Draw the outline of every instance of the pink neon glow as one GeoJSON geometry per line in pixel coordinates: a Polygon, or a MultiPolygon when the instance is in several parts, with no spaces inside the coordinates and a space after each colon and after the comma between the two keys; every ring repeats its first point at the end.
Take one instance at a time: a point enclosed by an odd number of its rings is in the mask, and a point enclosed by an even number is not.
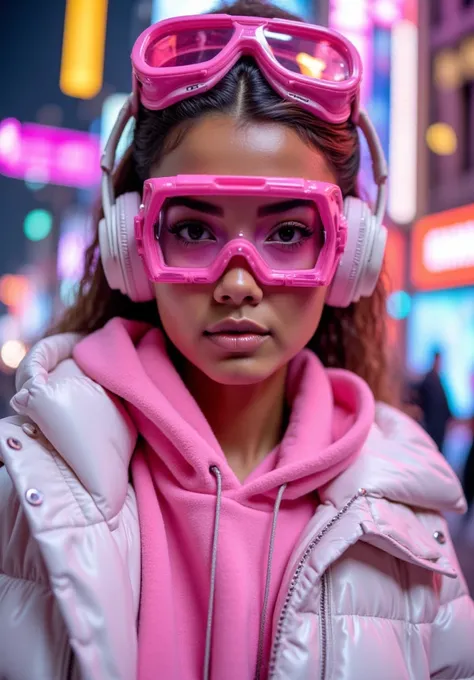
{"type": "Polygon", "coordinates": [[[367,31],[370,27],[370,12],[368,0],[331,0],[330,7],[330,26],[335,28],[337,24],[338,29],[345,35],[349,32],[359,33],[367,31]]]}
{"type": "Polygon", "coordinates": [[[376,0],[372,9],[372,14],[375,22],[385,27],[390,28],[397,21],[401,18],[402,13],[402,9],[401,5],[403,4],[402,0],[376,0]]]}
{"type": "Polygon", "coordinates": [[[59,240],[58,249],[57,265],[58,275],[59,279],[72,279],[76,280],[80,279],[83,273],[83,262],[84,252],[87,246],[87,242],[86,235],[77,231],[72,231],[62,235],[59,240]]]}
{"type": "Polygon", "coordinates": [[[44,182],[81,188],[96,186],[100,180],[100,140],[98,136],[83,132],[28,123],[21,123],[11,117],[0,122],[0,172],[5,175],[20,179],[32,179],[36,177],[44,182]]]}
{"type": "Polygon", "coordinates": [[[361,102],[364,107],[370,99],[372,90],[373,56],[372,40],[373,20],[369,0],[330,0],[329,13],[329,27],[339,32],[352,42],[358,51],[363,65],[363,78],[361,84],[361,102]]]}

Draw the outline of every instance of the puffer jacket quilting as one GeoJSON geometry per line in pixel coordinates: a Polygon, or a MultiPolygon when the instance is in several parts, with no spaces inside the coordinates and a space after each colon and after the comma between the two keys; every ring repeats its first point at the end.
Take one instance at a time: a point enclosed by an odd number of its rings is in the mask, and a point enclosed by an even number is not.
{"type": "MultiPolygon", "coordinates": [[[[76,336],[62,336],[42,342],[23,364],[18,376],[18,393],[13,403],[19,415],[0,422],[0,457],[6,467],[0,470],[0,677],[11,680],[133,680],[136,676],[137,622],[140,563],[139,529],[134,491],[128,483],[128,466],[137,438],[120,405],[79,371],[70,358],[76,336]]],[[[319,493],[321,504],[297,545],[284,577],[274,616],[274,645],[267,675],[275,680],[310,680],[465,680],[474,678],[474,608],[454,554],[442,511],[464,509],[459,483],[424,433],[406,417],[380,404],[372,432],[358,461],[319,493]]]]}

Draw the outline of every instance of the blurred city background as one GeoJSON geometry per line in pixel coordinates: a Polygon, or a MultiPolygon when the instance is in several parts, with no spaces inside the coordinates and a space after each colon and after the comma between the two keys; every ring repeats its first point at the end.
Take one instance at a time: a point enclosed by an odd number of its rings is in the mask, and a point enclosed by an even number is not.
{"type": "MultiPolygon", "coordinates": [[[[433,426],[442,451],[462,479],[474,433],[474,0],[280,0],[275,3],[312,21],[334,27],[352,40],[360,51],[365,71],[362,97],[381,138],[390,166],[389,203],[386,222],[389,232],[386,265],[389,283],[390,349],[404,380],[406,404],[429,431],[433,426]]],[[[129,53],[135,39],[150,23],[173,15],[203,12],[220,6],[217,0],[79,0],[50,0],[46,3],[0,2],[0,71],[3,94],[0,101],[0,205],[2,244],[0,251],[0,416],[8,415],[15,369],[29,347],[47,329],[52,317],[73,300],[82,268],[82,255],[90,236],[89,212],[98,195],[100,152],[131,84],[129,53]]],[[[474,521],[465,525],[451,518],[462,564],[474,589],[474,521]]],[[[373,192],[368,154],[364,152],[361,182],[366,195],[373,192]]],[[[130,128],[123,137],[122,153],[130,137],[130,128]]],[[[465,478],[474,486],[474,468],[465,478]]]]}

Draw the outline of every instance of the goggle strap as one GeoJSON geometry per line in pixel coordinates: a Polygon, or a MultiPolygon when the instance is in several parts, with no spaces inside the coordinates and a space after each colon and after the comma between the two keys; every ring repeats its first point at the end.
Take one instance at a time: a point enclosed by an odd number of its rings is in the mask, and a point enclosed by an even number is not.
{"type": "Polygon", "coordinates": [[[102,203],[105,219],[110,220],[112,207],[115,203],[115,195],[112,178],[115,165],[116,153],[121,137],[129,120],[132,118],[134,107],[134,96],[132,92],[127,98],[118,115],[107,141],[101,157],[100,166],[102,170],[102,180],[101,187],[102,203]]]}
{"type": "Polygon", "coordinates": [[[377,222],[377,226],[381,225],[386,211],[387,201],[387,190],[388,166],[384,151],[375,128],[368,115],[364,110],[359,110],[358,124],[367,142],[372,162],[372,170],[374,181],[377,187],[377,194],[375,206],[374,216],[377,222]]]}

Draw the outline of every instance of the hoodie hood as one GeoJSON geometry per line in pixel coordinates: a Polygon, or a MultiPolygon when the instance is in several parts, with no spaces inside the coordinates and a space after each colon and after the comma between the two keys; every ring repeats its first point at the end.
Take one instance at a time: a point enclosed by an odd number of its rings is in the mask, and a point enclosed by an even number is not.
{"type": "Polygon", "coordinates": [[[239,481],[229,466],[220,446],[199,407],[187,389],[166,353],[164,337],[160,331],[144,324],[115,318],[101,330],[87,337],[75,347],[74,356],[77,363],[88,376],[124,401],[139,431],[146,430],[149,443],[164,459],[169,471],[180,485],[190,491],[215,493],[215,481],[208,471],[215,465],[221,471],[223,491],[232,495],[235,500],[246,503],[263,494],[273,499],[283,483],[289,484],[284,497],[290,499],[298,498],[324,485],[346,468],[357,455],[367,438],[374,416],[373,396],[365,382],[347,371],[326,371],[313,352],[303,350],[290,364],[287,382],[287,400],[291,410],[290,421],[279,448],[275,468],[262,475],[251,475],[244,484],[239,481]]]}
{"type": "MultiPolygon", "coordinates": [[[[129,418],[123,423],[124,410],[114,398],[112,402],[94,381],[88,381],[84,373],[72,359],[76,347],[85,340],[81,335],[68,333],[46,338],[34,345],[20,365],[16,375],[16,394],[10,402],[14,411],[34,421],[95,498],[101,499],[114,508],[119,505],[126,491],[127,471],[136,443],[136,431],[129,418]],[[123,481],[109,484],[110,475],[100,472],[107,470],[122,470],[123,481]],[[107,431],[113,429],[113,442],[107,431]],[[75,398],[75,408],[71,409],[71,400],[75,398]],[[84,403],[84,408],[77,406],[78,402],[84,403]],[[85,407],[93,404],[93,411],[85,407]]],[[[398,503],[403,503],[437,512],[464,512],[466,505],[459,480],[423,429],[409,417],[394,408],[378,402],[375,409],[375,419],[366,443],[358,457],[344,474],[333,480],[321,490],[320,496],[339,507],[361,487],[374,494],[398,503]]],[[[333,376],[332,384],[336,385],[338,370],[329,369],[327,373],[333,376]]],[[[142,335],[148,327],[143,326],[142,335]]]]}

